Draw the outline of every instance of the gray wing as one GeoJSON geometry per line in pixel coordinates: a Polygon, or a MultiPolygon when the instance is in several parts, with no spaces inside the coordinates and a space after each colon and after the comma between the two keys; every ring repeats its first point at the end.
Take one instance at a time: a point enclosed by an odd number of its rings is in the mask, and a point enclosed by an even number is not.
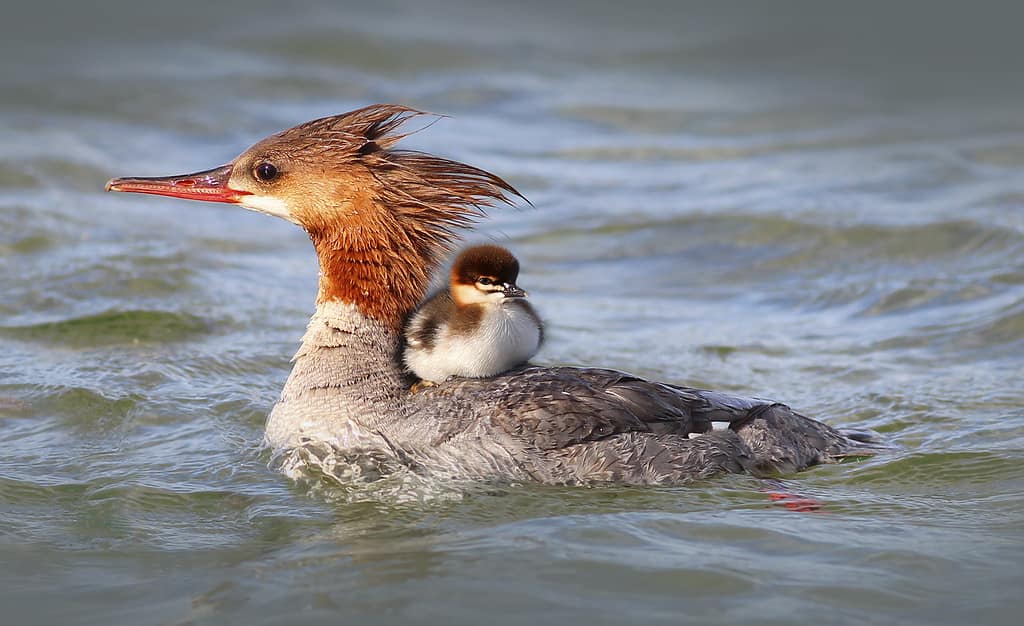
{"type": "Polygon", "coordinates": [[[749,471],[759,474],[799,470],[818,463],[833,461],[857,447],[862,455],[871,453],[825,424],[811,420],[778,403],[648,381],[618,371],[592,368],[526,367],[489,379],[455,379],[428,391],[466,401],[463,420],[486,420],[495,429],[510,436],[513,454],[521,457],[532,473],[544,482],[581,482],[604,481],[652,484],[678,483],[725,472],[749,471]],[[711,422],[724,422],[728,428],[714,431],[711,422]]]}
{"type": "Polygon", "coordinates": [[[711,428],[702,399],[697,395],[610,370],[575,368],[533,368],[521,370],[495,380],[497,401],[491,419],[505,430],[525,438],[540,450],[554,450],[627,432],[670,434],[684,437],[693,432],[703,433],[711,428]]]}

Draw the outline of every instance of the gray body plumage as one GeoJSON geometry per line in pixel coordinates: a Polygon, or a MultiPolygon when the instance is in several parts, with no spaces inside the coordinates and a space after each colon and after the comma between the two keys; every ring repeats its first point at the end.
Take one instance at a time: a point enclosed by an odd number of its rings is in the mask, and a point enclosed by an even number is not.
{"type": "Polygon", "coordinates": [[[803,416],[781,404],[647,381],[616,371],[595,368],[523,367],[488,379],[454,379],[413,394],[398,362],[398,336],[386,327],[362,315],[354,305],[333,302],[321,305],[311,320],[282,395],[268,418],[265,440],[282,465],[324,458],[323,450],[347,459],[371,459],[375,473],[403,467],[419,472],[462,479],[578,484],[609,482],[632,484],[676,484],[729,472],[769,473],[794,471],[852,454],[871,454],[872,447],[853,440],[826,425],[803,416]],[[727,430],[712,429],[712,422],[728,423],[727,430]]]}

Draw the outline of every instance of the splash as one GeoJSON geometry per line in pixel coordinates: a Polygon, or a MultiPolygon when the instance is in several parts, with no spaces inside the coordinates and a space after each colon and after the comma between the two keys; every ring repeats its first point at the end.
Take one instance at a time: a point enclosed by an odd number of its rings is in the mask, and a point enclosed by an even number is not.
{"type": "Polygon", "coordinates": [[[447,480],[436,475],[419,473],[382,450],[369,448],[340,450],[323,441],[308,441],[297,447],[276,452],[270,462],[270,467],[294,481],[299,488],[328,501],[349,503],[366,502],[401,504],[409,503],[422,504],[461,500],[473,484],[462,481],[447,480]]]}

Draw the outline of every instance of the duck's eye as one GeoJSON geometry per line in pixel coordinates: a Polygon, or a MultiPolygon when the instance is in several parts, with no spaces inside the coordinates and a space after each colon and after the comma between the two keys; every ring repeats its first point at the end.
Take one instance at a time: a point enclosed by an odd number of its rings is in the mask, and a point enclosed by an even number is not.
{"type": "Polygon", "coordinates": [[[278,176],[278,169],[272,163],[263,162],[256,166],[253,171],[256,179],[262,182],[267,182],[272,180],[278,176]]]}
{"type": "Polygon", "coordinates": [[[487,277],[481,277],[476,281],[480,284],[486,286],[492,285],[494,282],[491,278],[487,277]]]}

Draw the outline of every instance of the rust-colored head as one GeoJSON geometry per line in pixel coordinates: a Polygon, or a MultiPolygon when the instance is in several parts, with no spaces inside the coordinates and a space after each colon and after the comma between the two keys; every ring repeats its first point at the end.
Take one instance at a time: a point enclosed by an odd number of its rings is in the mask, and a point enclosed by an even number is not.
{"type": "Polygon", "coordinates": [[[453,299],[457,305],[499,303],[508,298],[524,298],[528,294],[516,285],[519,272],[519,262],[510,251],[502,247],[488,244],[475,246],[466,249],[456,258],[450,273],[450,287],[453,299]]]}
{"type": "Polygon", "coordinates": [[[419,152],[397,150],[392,147],[405,135],[396,132],[408,120],[423,113],[400,105],[374,105],[350,112],[307,122],[262,140],[225,166],[189,175],[153,178],[119,178],[108,181],[106,190],[143,193],[238,204],[243,207],[280,217],[299,225],[309,233],[318,254],[321,273],[318,301],[340,300],[357,304],[362,312],[396,328],[423,296],[432,270],[457,236],[454,231],[482,216],[484,207],[522,195],[501,178],[472,166],[419,152]]]}

